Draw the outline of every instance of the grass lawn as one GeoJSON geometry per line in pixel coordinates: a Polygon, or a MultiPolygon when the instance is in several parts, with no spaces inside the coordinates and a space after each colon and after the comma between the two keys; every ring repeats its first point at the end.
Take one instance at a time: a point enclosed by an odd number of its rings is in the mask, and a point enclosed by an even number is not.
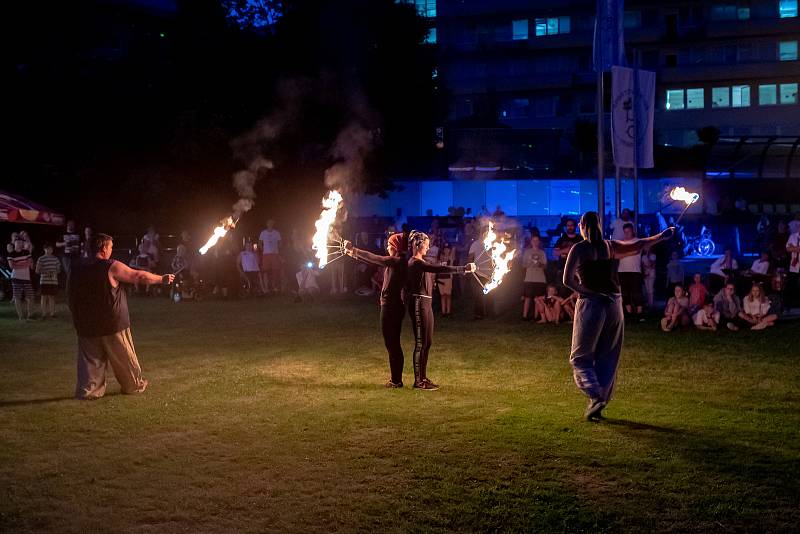
{"type": "MultiPolygon", "coordinates": [[[[628,328],[616,395],[602,423],[581,422],[585,401],[573,384],[567,358],[571,328],[521,324],[514,313],[476,323],[463,316],[438,320],[428,373],[443,388],[435,392],[413,391],[409,353],[404,390],[387,390],[381,387],[388,374],[376,307],[363,300],[297,305],[287,299],[172,304],[165,299],[137,299],[132,302],[133,335],[149,387],[145,395],[123,396],[111,377],[108,397],[96,402],[73,401],[76,342],[65,308],[57,321],[18,324],[10,304],[0,304],[0,531],[96,532],[345,531],[489,531],[680,532],[797,531],[800,513],[800,325],[796,322],[763,332],[662,334],[653,322],[628,328]]],[[[412,349],[409,322],[404,322],[406,350],[412,349]]]]}

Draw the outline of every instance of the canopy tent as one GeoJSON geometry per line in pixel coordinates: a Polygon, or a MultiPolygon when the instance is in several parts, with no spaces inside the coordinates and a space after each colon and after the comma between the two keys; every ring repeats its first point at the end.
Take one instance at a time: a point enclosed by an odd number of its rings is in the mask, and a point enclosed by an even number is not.
{"type": "Polygon", "coordinates": [[[65,218],[63,215],[23,197],[0,190],[0,222],[39,224],[54,225],[60,226],[64,224],[65,218]]]}

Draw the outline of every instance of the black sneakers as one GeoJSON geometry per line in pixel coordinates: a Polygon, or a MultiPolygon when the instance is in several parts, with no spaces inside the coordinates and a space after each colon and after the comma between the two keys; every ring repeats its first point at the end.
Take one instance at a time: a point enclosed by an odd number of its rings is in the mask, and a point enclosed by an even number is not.
{"type": "Polygon", "coordinates": [[[584,415],[584,418],[588,421],[595,421],[603,419],[602,414],[602,410],[607,406],[606,402],[599,399],[590,400],[584,415]]]}
{"type": "Polygon", "coordinates": [[[385,387],[388,388],[392,389],[397,388],[401,388],[404,386],[403,385],[402,381],[398,382],[393,382],[392,380],[388,380],[385,384],[385,387]]]}

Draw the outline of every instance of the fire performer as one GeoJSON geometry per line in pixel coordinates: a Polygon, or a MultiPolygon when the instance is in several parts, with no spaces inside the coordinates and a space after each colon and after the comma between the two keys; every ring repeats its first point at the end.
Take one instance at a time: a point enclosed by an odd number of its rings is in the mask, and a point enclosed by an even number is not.
{"type": "Polygon", "coordinates": [[[436,390],[440,387],[427,378],[427,367],[429,351],[431,346],[434,328],[434,317],[432,309],[432,296],[435,274],[458,274],[473,273],[476,269],[475,263],[469,263],[464,266],[432,265],[423,259],[429,249],[430,243],[429,237],[425,233],[414,231],[409,235],[412,257],[408,262],[407,305],[410,317],[414,326],[415,347],[413,356],[415,380],[413,388],[427,390],[436,390]]]}
{"type": "Polygon", "coordinates": [[[403,388],[402,376],[404,361],[404,356],[401,343],[401,331],[405,308],[403,302],[403,291],[405,287],[408,264],[408,249],[406,236],[402,233],[394,233],[387,239],[387,246],[388,256],[377,255],[355,247],[348,241],[344,241],[344,247],[345,253],[357,260],[377,266],[384,267],[384,274],[380,297],[380,321],[382,334],[389,358],[390,378],[384,385],[388,388],[403,388]]]}
{"type": "Polygon", "coordinates": [[[604,240],[597,212],[588,211],[582,216],[579,227],[584,240],[574,245],[567,256],[563,280],[564,285],[579,294],[575,309],[570,360],[576,386],[590,398],[584,415],[587,420],[596,420],[602,417],[601,413],[611,399],[623,341],[624,321],[620,285],[617,272],[619,260],[626,257],[640,254],[642,249],[671,238],[675,232],[672,227],[652,237],[627,241],[604,240]]]}
{"type": "Polygon", "coordinates": [[[125,290],[120,283],[153,285],[161,283],[169,285],[175,279],[173,274],[160,276],[149,272],[131,269],[122,263],[111,258],[113,243],[112,236],[97,233],[90,244],[93,255],[73,263],[68,293],[68,300],[78,338],[78,353],[76,398],[89,400],[103,397],[106,387],[106,370],[109,362],[124,394],[142,393],[146,388],[149,382],[141,377],[141,370],[131,336],[129,315],[125,290]]]}

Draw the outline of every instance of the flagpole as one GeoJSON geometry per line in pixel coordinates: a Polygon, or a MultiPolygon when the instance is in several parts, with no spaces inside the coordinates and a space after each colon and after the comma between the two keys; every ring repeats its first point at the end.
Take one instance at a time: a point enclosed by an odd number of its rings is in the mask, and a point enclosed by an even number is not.
{"type": "Polygon", "coordinates": [[[639,63],[637,50],[634,50],[634,73],[633,110],[634,146],[633,161],[634,165],[633,172],[633,184],[634,188],[633,197],[634,221],[635,233],[638,237],[639,194],[638,174],[639,154],[638,121],[639,75],[638,70],[639,63]]]}
{"type": "Polygon", "coordinates": [[[602,68],[597,74],[597,100],[596,104],[597,112],[597,165],[598,187],[598,213],[600,225],[604,229],[605,204],[604,175],[604,114],[603,109],[604,99],[603,76],[602,68]]]}

